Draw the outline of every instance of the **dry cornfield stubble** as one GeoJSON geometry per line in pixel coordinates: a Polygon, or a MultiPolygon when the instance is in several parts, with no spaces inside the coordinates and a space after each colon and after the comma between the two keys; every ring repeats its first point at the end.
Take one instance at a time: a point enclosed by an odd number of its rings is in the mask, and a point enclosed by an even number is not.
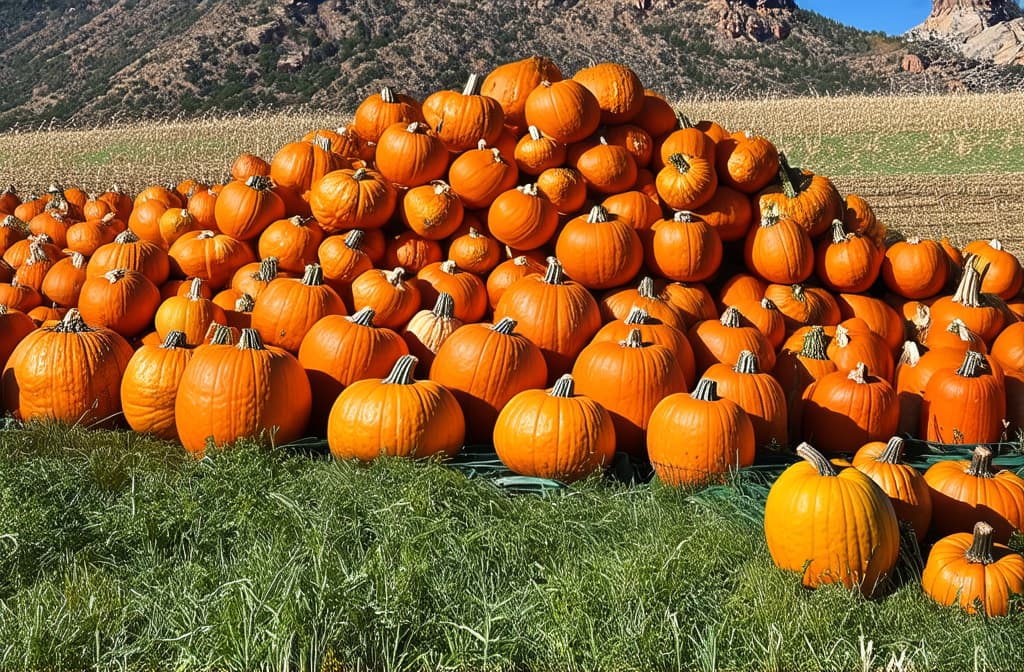
{"type": "MultiPolygon", "coordinates": [[[[947,236],[960,245],[976,238],[998,237],[1018,256],[1024,255],[1024,117],[1024,93],[944,96],[872,96],[742,100],[678,99],[675,107],[693,119],[714,119],[730,130],[747,129],[769,138],[789,155],[793,163],[832,177],[842,192],[856,192],[866,198],[886,224],[905,233],[932,237],[947,236]]],[[[117,184],[129,190],[191,178],[214,182],[224,179],[233,158],[244,151],[270,158],[279,146],[312,129],[344,125],[350,114],[322,112],[266,114],[149,122],[107,128],[26,131],[0,134],[0,184],[14,184],[23,193],[39,192],[54,180],[95,192],[117,184]]]]}

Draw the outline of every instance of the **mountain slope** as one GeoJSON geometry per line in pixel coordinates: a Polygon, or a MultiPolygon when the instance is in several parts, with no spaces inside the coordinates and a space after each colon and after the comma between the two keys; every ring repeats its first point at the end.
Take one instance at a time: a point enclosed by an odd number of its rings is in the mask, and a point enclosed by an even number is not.
{"type": "Polygon", "coordinates": [[[792,0],[459,0],[106,0],[33,2],[7,0],[0,11],[0,129],[57,120],[83,124],[104,120],[204,111],[309,105],[324,109],[352,110],[359,99],[389,82],[420,98],[436,88],[456,88],[469,72],[485,72],[500,63],[537,53],[552,57],[567,74],[596,61],[615,60],[631,65],[647,85],[672,97],[698,90],[741,94],[874,91],[898,86],[900,58],[906,53],[903,41],[852,29],[797,8],[792,0]]]}

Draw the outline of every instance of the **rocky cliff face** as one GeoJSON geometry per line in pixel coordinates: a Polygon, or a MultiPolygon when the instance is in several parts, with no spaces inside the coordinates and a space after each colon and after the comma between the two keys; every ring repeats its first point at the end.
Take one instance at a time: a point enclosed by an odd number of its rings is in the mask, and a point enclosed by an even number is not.
{"type": "Polygon", "coordinates": [[[907,33],[908,38],[917,41],[942,41],[955,48],[967,58],[1003,65],[1007,64],[1024,65],[1024,12],[1014,0],[934,0],[932,12],[924,22],[907,33]]]}

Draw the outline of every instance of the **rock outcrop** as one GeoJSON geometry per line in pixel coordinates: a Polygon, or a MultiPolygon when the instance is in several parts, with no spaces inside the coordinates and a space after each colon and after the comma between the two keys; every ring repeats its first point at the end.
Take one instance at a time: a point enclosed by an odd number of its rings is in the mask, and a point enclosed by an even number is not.
{"type": "Polygon", "coordinates": [[[988,61],[998,65],[1024,65],[1024,11],[1012,0],[934,0],[932,12],[924,22],[906,33],[908,38],[915,41],[942,41],[955,48],[967,58],[982,61],[988,61]]]}

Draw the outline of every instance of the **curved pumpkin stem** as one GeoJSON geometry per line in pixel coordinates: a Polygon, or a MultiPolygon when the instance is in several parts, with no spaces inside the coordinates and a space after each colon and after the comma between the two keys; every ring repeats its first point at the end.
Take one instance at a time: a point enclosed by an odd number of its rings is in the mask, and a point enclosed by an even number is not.
{"type": "Polygon", "coordinates": [[[962,341],[968,343],[973,341],[970,330],[961,318],[954,318],[946,328],[946,332],[954,334],[962,341]]]}
{"type": "Polygon", "coordinates": [[[453,275],[461,271],[454,260],[449,259],[442,262],[439,267],[442,272],[453,275]]]}
{"type": "Polygon", "coordinates": [[[976,255],[968,254],[964,260],[962,277],[952,298],[953,302],[963,306],[976,308],[989,306],[981,292],[982,275],[975,264],[976,255]]]}
{"type": "Polygon", "coordinates": [[[646,325],[652,322],[650,315],[645,309],[634,305],[632,307],[624,320],[624,324],[629,325],[646,325]]]}
{"type": "Polygon", "coordinates": [[[838,219],[834,219],[831,225],[832,235],[832,240],[833,244],[841,244],[847,242],[853,234],[847,234],[842,221],[838,219]]]}
{"type": "Polygon", "coordinates": [[[309,141],[314,145],[318,147],[326,152],[330,151],[331,144],[329,138],[326,137],[319,134],[315,134],[313,138],[309,141]]]}
{"type": "Polygon", "coordinates": [[[202,278],[196,277],[191,280],[189,291],[185,294],[186,298],[192,301],[198,301],[204,298],[201,293],[203,282],[202,278]]]}
{"type": "Polygon", "coordinates": [[[807,442],[801,442],[796,448],[797,455],[809,462],[814,466],[820,476],[838,476],[839,472],[835,465],[831,463],[828,459],[807,442]]]}
{"type": "Polygon", "coordinates": [[[770,202],[761,212],[761,217],[760,226],[764,228],[769,228],[777,225],[781,219],[781,215],[778,206],[775,202],[770,202]]]}
{"type": "Polygon", "coordinates": [[[492,326],[491,330],[498,333],[506,335],[511,335],[514,331],[518,323],[512,318],[508,317],[504,317],[497,323],[492,326]]]}
{"type": "Polygon", "coordinates": [[[791,167],[784,152],[779,152],[779,178],[782,189],[785,196],[790,199],[797,198],[800,191],[799,185],[800,179],[800,174],[798,170],[791,167]]]}
{"type": "Polygon", "coordinates": [[[539,191],[538,187],[536,183],[529,183],[516,188],[525,195],[533,197],[539,197],[539,191]]]}
{"type": "Polygon", "coordinates": [[[548,395],[552,397],[563,398],[570,398],[574,396],[574,380],[572,375],[567,373],[562,375],[554,384],[548,395]]]}
{"type": "Polygon", "coordinates": [[[753,352],[748,350],[742,350],[739,355],[734,370],[736,373],[747,374],[755,374],[760,373],[757,355],[753,352]]]}
{"type": "Polygon", "coordinates": [[[806,303],[805,289],[803,285],[798,284],[794,284],[792,287],[792,294],[794,299],[802,303],[806,303]]]}
{"type": "Polygon", "coordinates": [[[243,328],[236,346],[239,350],[264,350],[265,347],[259,332],[251,328],[243,328]]]}
{"type": "Polygon", "coordinates": [[[29,230],[26,223],[12,214],[7,214],[0,223],[0,227],[5,228],[12,228],[26,234],[29,230]]]}
{"type": "Polygon", "coordinates": [[[994,474],[992,467],[992,451],[984,446],[977,446],[973,453],[971,463],[967,471],[967,475],[980,478],[993,478],[994,474]]]}
{"type": "Polygon", "coordinates": [[[842,325],[837,325],[833,339],[837,346],[843,348],[848,347],[851,341],[849,329],[842,325]]]}
{"type": "Polygon", "coordinates": [[[113,284],[123,279],[127,273],[127,269],[121,268],[113,269],[103,274],[103,277],[113,284]]]}
{"type": "Polygon", "coordinates": [[[113,242],[121,244],[137,243],[140,239],[136,233],[130,229],[127,229],[116,236],[113,242]]]}
{"type": "Polygon", "coordinates": [[[351,175],[351,179],[357,181],[361,181],[365,179],[369,179],[370,177],[366,168],[360,167],[351,175]]]}
{"type": "Polygon", "coordinates": [[[905,449],[905,442],[901,437],[895,436],[888,440],[886,447],[882,453],[876,459],[876,461],[891,464],[901,464],[905,449]]]}
{"type": "Polygon", "coordinates": [[[972,350],[966,350],[964,359],[960,366],[956,372],[957,375],[968,378],[974,378],[982,375],[987,368],[987,363],[983,355],[979,352],[972,350]]]}
{"type": "Polygon", "coordinates": [[[440,292],[432,310],[433,315],[439,318],[444,318],[451,319],[454,315],[454,300],[451,294],[444,292],[440,292]]]}
{"type": "Polygon", "coordinates": [[[382,382],[385,384],[395,384],[410,385],[415,382],[413,378],[412,373],[418,362],[418,358],[412,355],[404,355],[400,356],[390,373],[382,382]]]}
{"type": "Polygon", "coordinates": [[[182,348],[187,345],[186,333],[178,330],[171,330],[167,335],[162,343],[158,347],[162,349],[169,349],[182,348]]]}
{"type": "Polygon", "coordinates": [[[709,378],[702,377],[696,384],[694,390],[690,393],[691,399],[703,401],[718,401],[720,398],[717,392],[717,381],[709,378]]]}
{"type": "Polygon", "coordinates": [[[637,290],[639,296],[646,299],[657,299],[655,292],[655,286],[654,279],[649,276],[644,276],[639,283],[637,290]]]}
{"type": "Polygon", "coordinates": [[[547,258],[548,264],[543,281],[545,284],[556,285],[564,284],[564,270],[560,261],[554,255],[547,258]]]}
{"type": "Polygon", "coordinates": [[[356,324],[367,327],[373,327],[373,320],[377,314],[371,306],[367,306],[355,312],[353,315],[347,317],[347,319],[356,324]]]}
{"type": "Polygon", "coordinates": [[[993,536],[994,528],[989,524],[983,521],[979,521],[974,524],[972,544],[965,553],[965,557],[970,563],[986,565],[991,564],[995,561],[993,554],[993,536]]]}
{"type": "Polygon", "coordinates": [[[900,357],[899,364],[914,367],[919,363],[922,355],[919,344],[916,341],[908,340],[904,342],[900,357]]]}
{"type": "Polygon", "coordinates": [[[392,285],[396,287],[400,287],[404,279],[406,273],[404,267],[398,266],[392,270],[383,272],[387,281],[392,285]]]}
{"type": "Polygon", "coordinates": [[[696,220],[696,216],[692,211],[686,210],[678,210],[673,215],[673,221],[679,223],[692,223],[696,220]]]}

